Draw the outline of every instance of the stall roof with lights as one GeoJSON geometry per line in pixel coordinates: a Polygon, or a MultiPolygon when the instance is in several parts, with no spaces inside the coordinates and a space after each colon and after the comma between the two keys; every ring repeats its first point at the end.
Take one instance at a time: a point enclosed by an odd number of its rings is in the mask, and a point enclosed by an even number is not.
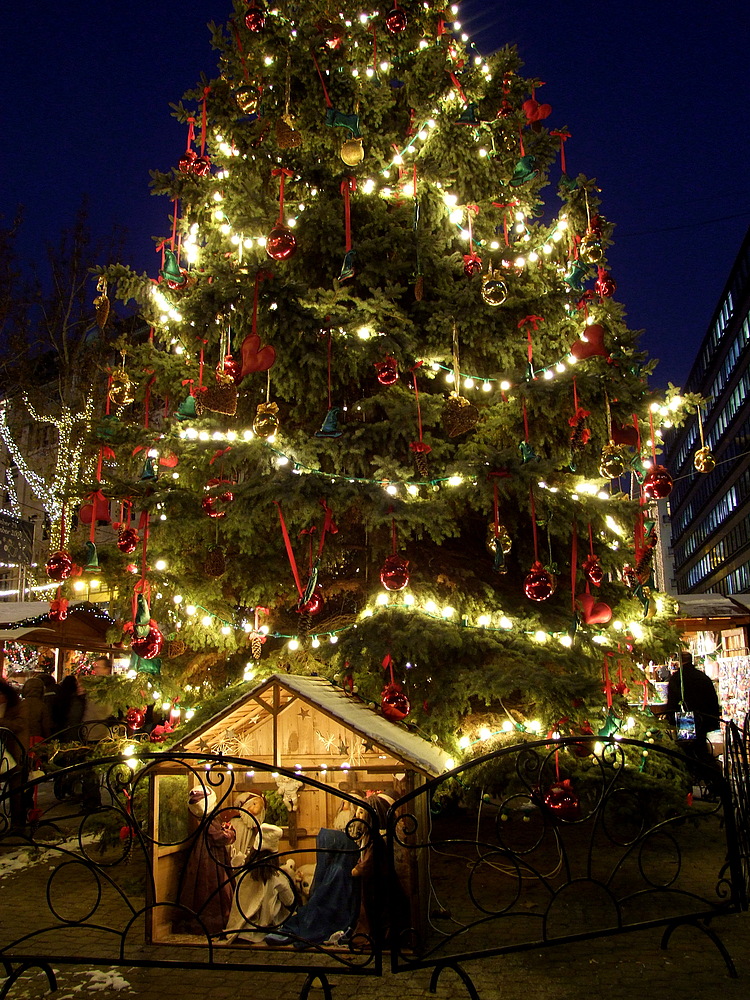
{"type": "Polygon", "coordinates": [[[67,618],[61,622],[54,622],[49,620],[49,602],[10,602],[0,605],[0,641],[20,641],[32,645],[42,645],[66,649],[77,649],[95,652],[110,652],[111,646],[106,640],[107,631],[114,624],[114,620],[98,606],[86,603],[69,606],[67,618]]]}
{"type": "Polygon", "coordinates": [[[198,728],[183,736],[173,748],[196,752],[207,750],[264,761],[269,756],[277,766],[292,767],[300,760],[304,766],[326,756],[332,749],[344,755],[336,746],[336,739],[345,739],[340,733],[340,727],[359,738],[367,756],[384,754],[427,776],[442,774],[448,767],[449,756],[446,752],[401,724],[389,721],[377,711],[320,677],[274,674],[252,688],[198,728]],[[295,741],[290,745],[287,726],[280,725],[282,718],[291,716],[293,711],[308,725],[295,724],[295,741]],[[254,742],[252,735],[264,733],[266,737],[254,742]],[[328,730],[323,732],[321,718],[329,723],[328,730]]]}
{"type": "Polygon", "coordinates": [[[750,595],[734,595],[730,597],[711,593],[698,593],[700,594],[678,595],[677,600],[679,611],[674,617],[675,622],[687,629],[702,627],[715,630],[734,628],[750,624],[750,595]]]}

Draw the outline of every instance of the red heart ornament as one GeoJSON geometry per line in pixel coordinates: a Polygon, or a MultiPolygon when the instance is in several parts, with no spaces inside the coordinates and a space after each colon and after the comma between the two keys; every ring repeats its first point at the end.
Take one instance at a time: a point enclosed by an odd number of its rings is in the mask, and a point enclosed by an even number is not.
{"type": "Polygon", "coordinates": [[[581,339],[580,339],[570,348],[570,354],[578,360],[584,360],[591,357],[598,356],[608,357],[608,352],[604,345],[604,328],[598,324],[593,324],[586,327],[581,339]]]}
{"type": "Polygon", "coordinates": [[[522,107],[528,122],[535,122],[545,119],[550,116],[552,109],[550,104],[541,104],[532,97],[523,103],[522,107]]]}
{"type": "Polygon", "coordinates": [[[276,357],[275,349],[269,345],[260,348],[261,339],[257,334],[249,334],[244,339],[241,346],[242,365],[241,370],[241,376],[243,377],[251,373],[269,370],[274,364],[276,357]]]}
{"type": "Polygon", "coordinates": [[[587,592],[576,596],[576,602],[580,610],[582,620],[584,624],[591,625],[603,625],[608,623],[612,617],[612,610],[606,603],[602,602],[596,603],[593,596],[587,592]]]}

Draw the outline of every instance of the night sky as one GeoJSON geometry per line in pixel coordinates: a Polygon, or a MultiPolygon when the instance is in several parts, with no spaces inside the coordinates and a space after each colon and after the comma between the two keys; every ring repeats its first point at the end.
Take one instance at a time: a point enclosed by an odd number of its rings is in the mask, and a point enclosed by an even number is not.
{"type": "MultiPolygon", "coordinates": [[[[515,42],[525,63],[524,75],[546,81],[536,98],[552,105],[549,127],[568,126],[572,136],[565,147],[569,173],[596,177],[602,190],[602,214],[618,226],[608,260],[632,329],[645,329],[644,347],[661,360],[653,384],[684,383],[750,221],[747,46],[750,39],[750,14],[745,4],[720,0],[710,3],[630,0],[626,3],[464,0],[458,17],[482,52],[515,42]]],[[[4,93],[1,214],[9,221],[19,203],[26,209],[20,249],[28,259],[42,259],[44,245],[71,223],[82,196],[88,193],[93,231],[106,235],[115,223],[128,230],[122,261],[156,276],[158,262],[150,237],[169,234],[169,203],[148,193],[149,170],[174,167],[185,145],[185,128],[172,119],[169,106],[198,81],[201,71],[213,77],[217,63],[205,25],[212,19],[223,23],[232,11],[229,0],[185,0],[175,5],[43,1],[16,7],[5,23],[0,79],[4,93]]],[[[551,186],[542,195],[557,203],[551,186]]]]}

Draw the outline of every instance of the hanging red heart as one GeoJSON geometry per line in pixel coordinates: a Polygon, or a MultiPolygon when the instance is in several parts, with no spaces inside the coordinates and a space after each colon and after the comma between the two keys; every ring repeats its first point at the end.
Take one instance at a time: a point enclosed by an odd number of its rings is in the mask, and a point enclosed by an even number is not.
{"type": "Polygon", "coordinates": [[[550,104],[541,104],[533,98],[529,98],[523,103],[522,107],[528,122],[533,123],[547,118],[551,113],[552,109],[550,104]]]}
{"type": "Polygon", "coordinates": [[[576,602],[580,610],[581,619],[584,624],[591,625],[605,625],[612,619],[612,610],[606,603],[602,602],[597,603],[592,595],[588,593],[584,593],[576,596],[576,602]]]}
{"type": "Polygon", "coordinates": [[[79,511],[79,521],[84,524],[91,524],[92,520],[110,523],[109,502],[100,489],[85,498],[84,504],[79,511]]]}
{"type": "Polygon", "coordinates": [[[584,360],[596,356],[601,356],[606,357],[610,354],[604,345],[604,328],[598,324],[593,324],[586,327],[582,337],[570,348],[570,354],[578,360],[584,360]]]}
{"type": "Polygon", "coordinates": [[[275,349],[271,346],[267,345],[261,348],[261,340],[259,335],[251,333],[244,338],[241,347],[241,354],[242,358],[241,375],[243,377],[251,373],[269,370],[274,364],[276,357],[275,349]]]}
{"type": "Polygon", "coordinates": [[[159,465],[166,468],[173,468],[177,466],[179,460],[177,455],[172,452],[168,452],[159,455],[159,465]]]}

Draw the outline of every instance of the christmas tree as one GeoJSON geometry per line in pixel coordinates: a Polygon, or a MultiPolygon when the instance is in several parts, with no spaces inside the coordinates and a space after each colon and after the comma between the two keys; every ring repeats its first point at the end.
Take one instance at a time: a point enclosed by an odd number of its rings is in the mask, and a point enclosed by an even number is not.
{"type": "Polygon", "coordinates": [[[678,648],[668,602],[655,593],[652,567],[657,525],[650,503],[672,487],[655,450],[662,421],[679,419],[679,397],[656,401],[646,382],[652,366],[627,328],[607,259],[614,227],[603,215],[596,181],[568,171],[567,128],[557,125],[512,47],[482,57],[442,3],[408,1],[375,11],[352,2],[261,5],[237,0],[227,26],[210,25],[220,69],[174,108],[187,134],[172,171],[153,175],[153,190],[174,204],[158,277],[110,267],[106,276],[123,301],[135,300],[151,331],[145,341],[121,340],[122,361],[110,373],[107,412],[97,424],[98,478],[81,491],[121,500],[117,545],[100,546],[96,568],[119,593],[119,613],[133,642],[134,671],[162,671],[161,688],[189,683],[194,704],[211,691],[276,670],[322,673],[396,719],[444,739],[474,734],[480,722],[518,732],[610,733],[645,700],[641,665],[678,648]]]}

